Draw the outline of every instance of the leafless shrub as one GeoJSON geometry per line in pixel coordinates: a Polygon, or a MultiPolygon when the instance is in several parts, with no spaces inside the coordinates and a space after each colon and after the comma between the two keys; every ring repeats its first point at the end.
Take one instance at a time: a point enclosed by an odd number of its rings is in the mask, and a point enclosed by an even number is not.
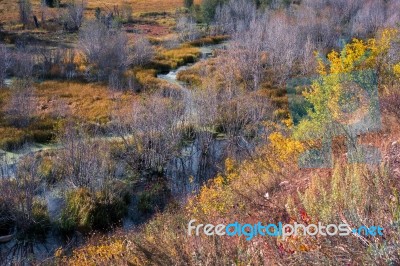
{"type": "Polygon", "coordinates": [[[384,96],[381,100],[382,107],[388,112],[393,115],[400,121],[400,107],[399,103],[400,97],[400,93],[398,92],[392,92],[391,94],[384,96]]]}
{"type": "Polygon", "coordinates": [[[337,33],[340,29],[338,28],[341,23],[340,17],[336,16],[329,16],[327,15],[333,12],[330,8],[326,7],[319,10],[306,5],[301,5],[294,13],[291,17],[285,17],[281,15],[280,23],[290,24],[292,28],[291,34],[295,34],[299,44],[305,43],[308,39],[317,49],[321,50],[334,47],[339,37],[337,33]]]}
{"type": "Polygon", "coordinates": [[[392,1],[388,1],[386,9],[386,17],[385,26],[388,27],[394,27],[399,23],[400,19],[400,15],[398,11],[400,8],[400,2],[395,0],[390,0],[392,1]]]}
{"type": "Polygon", "coordinates": [[[28,228],[29,223],[40,221],[33,221],[33,211],[34,197],[37,196],[41,186],[40,185],[41,180],[40,179],[39,167],[40,161],[33,156],[29,156],[24,159],[18,164],[17,171],[16,180],[9,180],[9,184],[8,189],[15,190],[15,193],[2,193],[2,196],[12,197],[8,200],[16,204],[12,207],[16,210],[11,212],[14,215],[13,220],[20,226],[17,226],[23,230],[28,228]]]}
{"type": "Polygon", "coordinates": [[[108,83],[109,89],[114,90],[120,90],[124,89],[125,86],[124,81],[124,77],[121,72],[117,71],[113,71],[109,74],[108,79],[108,83]]]}
{"type": "Polygon", "coordinates": [[[232,46],[232,52],[236,62],[236,67],[239,69],[240,75],[244,80],[248,89],[253,90],[257,90],[261,84],[264,74],[267,61],[267,57],[266,53],[267,49],[266,45],[268,41],[265,37],[265,26],[261,23],[252,22],[247,31],[235,35],[235,41],[232,46]]]}
{"type": "Polygon", "coordinates": [[[34,88],[29,80],[14,80],[12,85],[11,92],[11,98],[5,106],[5,112],[9,118],[15,126],[21,127],[25,127],[29,125],[33,118],[35,114],[36,109],[34,88]]]}
{"type": "Polygon", "coordinates": [[[183,16],[178,19],[176,29],[179,34],[179,37],[182,42],[193,41],[198,38],[199,38],[200,34],[199,30],[198,30],[196,22],[194,18],[192,17],[183,16]]]}
{"type": "Polygon", "coordinates": [[[269,101],[253,92],[249,92],[242,90],[240,85],[236,85],[233,83],[220,89],[210,86],[193,94],[193,104],[194,114],[190,121],[197,128],[216,128],[217,131],[224,134],[229,144],[229,151],[233,157],[237,158],[244,154],[247,156],[252,153],[255,147],[265,142],[266,130],[263,124],[266,121],[271,119],[273,108],[269,101]]]}
{"type": "Polygon", "coordinates": [[[7,225],[12,228],[9,236],[11,240],[16,239],[6,246],[2,246],[0,258],[3,263],[28,263],[35,260],[35,251],[34,247],[35,243],[40,243],[46,237],[50,224],[48,213],[44,201],[41,197],[42,187],[42,176],[40,170],[41,159],[34,155],[28,155],[21,159],[18,164],[15,178],[9,178],[0,180],[1,184],[0,189],[0,200],[1,210],[0,223],[2,226],[7,225]]]}
{"type": "Polygon", "coordinates": [[[73,0],[73,1],[67,4],[66,10],[63,15],[62,20],[64,25],[64,29],[70,31],[77,31],[82,25],[84,18],[84,11],[87,5],[86,1],[84,0],[73,0]]]}
{"type": "Polygon", "coordinates": [[[385,19],[385,7],[383,1],[369,1],[363,4],[362,8],[357,12],[352,21],[352,35],[363,37],[374,35],[380,27],[384,25],[385,19]]]}
{"type": "Polygon", "coordinates": [[[241,71],[245,80],[255,80],[254,88],[257,88],[257,74],[251,78],[251,73],[261,73],[251,67],[255,66],[259,69],[260,64],[254,64],[255,60],[247,60],[246,51],[252,50],[262,50],[268,54],[268,66],[273,70],[275,82],[281,84],[291,76],[301,73],[310,74],[313,70],[314,62],[313,50],[325,52],[330,49],[337,48],[345,41],[350,40],[354,35],[362,38],[374,35],[381,26],[388,25],[394,26],[399,15],[395,11],[399,1],[370,0],[366,1],[358,0],[349,1],[345,0],[304,0],[294,5],[288,5],[285,12],[276,8],[281,8],[284,1],[273,1],[268,4],[268,8],[264,14],[258,13],[254,5],[250,1],[232,0],[216,8],[216,21],[215,26],[220,33],[228,33],[234,36],[235,44],[233,48],[237,53],[236,57],[241,56],[240,62],[247,62],[241,71]],[[245,69],[249,69],[247,74],[245,69]],[[249,47],[244,48],[245,44],[249,47]]]}
{"type": "Polygon", "coordinates": [[[133,49],[133,54],[132,63],[133,65],[142,66],[146,64],[153,58],[154,54],[154,49],[151,45],[147,38],[143,37],[139,37],[135,42],[133,49]]]}
{"type": "MultiPolygon", "coordinates": [[[[254,89],[258,89],[265,76],[265,71],[268,67],[272,69],[274,75],[270,78],[277,83],[282,84],[289,78],[297,73],[305,73],[309,74],[313,71],[314,57],[313,52],[316,50],[323,50],[333,46],[337,43],[338,35],[335,24],[339,22],[330,18],[326,14],[330,12],[328,8],[321,10],[314,10],[314,6],[303,5],[295,9],[291,9],[286,13],[274,11],[269,11],[262,15],[254,11],[253,14],[241,15],[240,1],[231,1],[233,6],[237,5],[238,12],[227,12],[231,17],[230,19],[231,23],[221,23],[222,27],[228,27],[222,25],[231,25],[229,30],[234,37],[231,48],[228,53],[234,59],[235,63],[230,64],[239,71],[240,75],[244,80],[248,88],[254,89]],[[240,26],[237,22],[241,20],[244,21],[240,26]]],[[[251,5],[247,8],[243,7],[244,10],[251,9],[251,5]]]]}
{"type": "Polygon", "coordinates": [[[12,61],[13,59],[12,70],[13,75],[19,78],[24,79],[31,79],[33,75],[34,65],[35,67],[35,62],[33,54],[30,48],[26,47],[21,47],[16,50],[13,54],[12,61]]]}
{"type": "Polygon", "coordinates": [[[8,49],[2,44],[0,44],[0,86],[1,88],[4,84],[3,85],[4,80],[6,77],[7,73],[10,68],[12,64],[12,58],[10,53],[8,49]]]}
{"type": "Polygon", "coordinates": [[[307,75],[312,74],[316,66],[316,62],[314,54],[316,50],[316,46],[312,41],[310,35],[309,37],[308,35],[307,40],[304,44],[304,46],[300,59],[302,63],[300,64],[301,66],[301,71],[303,75],[307,75]]]}
{"type": "Polygon", "coordinates": [[[93,69],[96,74],[98,80],[107,80],[112,73],[117,72],[121,73],[126,70],[127,66],[131,63],[131,59],[129,55],[128,42],[126,34],[119,29],[113,28],[108,28],[106,25],[99,21],[90,21],[81,29],[79,40],[79,48],[85,54],[86,59],[93,69]]]}
{"type": "Polygon", "coordinates": [[[20,0],[19,3],[19,12],[20,22],[25,26],[29,23],[29,19],[31,15],[31,4],[30,0],[20,0]]]}
{"type": "Polygon", "coordinates": [[[71,79],[77,75],[76,70],[76,63],[74,62],[74,58],[76,54],[75,50],[71,48],[50,48],[46,46],[39,46],[35,51],[39,60],[38,67],[39,65],[40,69],[38,68],[42,77],[55,77],[71,79]]]}
{"type": "Polygon", "coordinates": [[[56,72],[55,68],[57,67],[58,68],[58,72],[60,72],[60,69],[61,63],[63,59],[64,53],[63,49],[57,48],[59,49],[51,49],[45,46],[41,46],[36,51],[40,56],[41,75],[44,76],[55,76],[56,72]]]}
{"type": "Polygon", "coordinates": [[[19,163],[16,178],[14,179],[10,178],[2,180],[1,191],[1,200],[6,204],[9,211],[8,216],[0,216],[1,223],[5,223],[8,219],[17,224],[19,230],[23,230],[30,226],[30,223],[34,223],[33,218],[33,209],[34,197],[38,194],[40,187],[40,175],[38,169],[39,161],[32,156],[28,156],[19,163]]]}
{"type": "MultiPolygon", "coordinates": [[[[268,66],[273,69],[275,81],[281,84],[292,75],[297,73],[310,74],[313,70],[315,61],[313,54],[314,50],[325,51],[339,46],[341,38],[345,41],[355,35],[359,37],[366,37],[376,33],[379,28],[386,24],[390,25],[397,15],[390,11],[390,6],[396,6],[396,2],[388,1],[362,1],[358,0],[350,1],[341,0],[335,1],[311,1],[305,0],[299,5],[290,6],[285,13],[274,9],[270,7],[263,16],[257,13],[254,6],[248,1],[232,0],[216,9],[216,26],[221,33],[228,33],[234,36],[234,44],[231,48],[237,52],[236,56],[243,65],[241,72],[242,77],[246,80],[255,80],[253,88],[257,88],[258,78],[263,71],[259,68],[262,64],[254,62],[260,62],[259,58],[250,60],[248,52],[258,50],[268,53],[268,66]],[[334,17],[329,14],[339,14],[334,17]]],[[[250,53],[254,55],[258,53],[250,53]]]]}
{"type": "Polygon", "coordinates": [[[293,67],[299,53],[300,46],[298,44],[298,31],[294,31],[289,18],[278,14],[268,18],[268,29],[266,32],[266,50],[268,54],[268,65],[273,67],[277,81],[281,83],[285,81],[292,73],[293,67]]]}
{"type": "Polygon", "coordinates": [[[128,154],[127,159],[129,164],[135,169],[158,172],[163,171],[166,162],[176,154],[178,150],[178,145],[182,135],[180,128],[182,125],[182,116],[184,112],[182,105],[168,98],[163,98],[155,95],[139,102],[135,102],[131,110],[128,114],[121,114],[115,117],[116,125],[115,131],[122,139],[128,154]]]}
{"type": "Polygon", "coordinates": [[[109,147],[106,143],[89,137],[76,123],[69,122],[59,137],[61,142],[62,147],[58,154],[56,165],[56,169],[67,182],[70,186],[78,188],[87,188],[93,191],[103,188],[113,175],[112,172],[112,164],[111,164],[109,147]]]}
{"type": "Polygon", "coordinates": [[[221,103],[219,107],[220,117],[225,132],[229,135],[235,137],[239,136],[243,137],[249,135],[249,131],[253,130],[258,131],[258,126],[261,126],[261,123],[272,117],[271,116],[271,112],[272,108],[268,102],[261,98],[256,95],[250,95],[243,95],[235,98],[231,100],[221,100],[221,103]]]}
{"type": "Polygon", "coordinates": [[[245,32],[250,26],[251,22],[255,19],[257,15],[257,11],[256,6],[252,1],[240,0],[230,0],[229,2],[221,6],[218,6],[216,10],[216,26],[218,29],[219,33],[224,34],[228,33],[229,34],[240,32],[245,32]]]}
{"type": "Polygon", "coordinates": [[[364,5],[365,1],[359,0],[354,0],[350,1],[342,0],[334,1],[336,0],[330,0],[326,2],[326,4],[325,9],[329,8],[335,14],[337,14],[338,21],[343,24],[349,22],[352,17],[354,17],[361,7],[364,5]]]}

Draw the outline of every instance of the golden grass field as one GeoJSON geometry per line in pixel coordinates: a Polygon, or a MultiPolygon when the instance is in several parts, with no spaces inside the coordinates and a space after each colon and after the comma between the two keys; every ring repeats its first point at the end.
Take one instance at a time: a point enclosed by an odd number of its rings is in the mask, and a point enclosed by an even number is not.
{"type": "MultiPolygon", "coordinates": [[[[115,6],[121,6],[125,4],[131,4],[134,15],[139,15],[140,13],[155,12],[168,12],[176,10],[178,8],[183,6],[183,0],[114,0],[105,0],[107,1],[99,0],[88,0],[87,5],[88,13],[93,13],[94,9],[98,7],[104,10],[111,9],[115,6]]],[[[18,1],[12,0],[0,0],[0,23],[13,22],[18,21],[18,1]]],[[[41,0],[32,0],[32,7],[34,14],[38,17],[40,17],[40,8],[41,0]]],[[[56,15],[56,9],[49,9],[46,11],[50,17],[56,15]]],[[[195,4],[199,4],[202,0],[195,0],[195,4]]],[[[61,3],[64,3],[68,1],[61,0],[61,3]]]]}
{"type": "Polygon", "coordinates": [[[62,108],[64,105],[70,113],[75,117],[88,121],[107,122],[111,113],[114,108],[129,108],[136,97],[133,93],[126,93],[120,92],[112,94],[105,85],[95,84],[91,83],[87,84],[76,82],[47,81],[37,85],[37,92],[39,114],[44,115],[53,112],[57,108],[62,108]],[[118,106],[116,106],[116,99],[118,99],[118,106]]]}
{"type": "MultiPolygon", "coordinates": [[[[35,139],[55,133],[53,126],[64,117],[73,118],[82,121],[93,123],[98,123],[103,125],[109,121],[112,114],[125,113],[132,107],[133,103],[139,96],[131,92],[110,92],[107,86],[100,84],[90,83],[55,81],[46,81],[39,84],[35,84],[35,95],[34,99],[36,112],[35,113],[36,121],[26,128],[18,128],[6,121],[3,116],[4,114],[0,112],[0,149],[9,149],[14,145],[18,146],[23,144],[27,140],[35,139]]],[[[0,89],[0,110],[3,110],[10,98],[10,89],[0,89]]]]}
{"type": "MultiPolygon", "coordinates": [[[[112,93],[105,84],[88,83],[56,81],[46,81],[39,84],[35,84],[35,102],[38,116],[43,117],[54,114],[56,112],[66,112],[74,117],[87,121],[100,122],[107,122],[112,110],[130,108],[137,95],[132,92],[118,92],[112,93]]],[[[10,94],[10,90],[6,89],[0,89],[0,110],[9,100],[10,94]]]]}
{"type": "MultiPolygon", "coordinates": [[[[178,8],[183,6],[183,0],[121,0],[115,0],[117,1],[110,0],[106,1],[100,0],[88,0],[88,8],[105,7],[103,6],[111,7],[115,5],[129,4],[132,5],[133,10],[134,14],[146,12],[154,12],[173,11],[178,8]]],[[[198,4],[202,1],[200,0],[195,0],[195,3],[198,4]]]]}

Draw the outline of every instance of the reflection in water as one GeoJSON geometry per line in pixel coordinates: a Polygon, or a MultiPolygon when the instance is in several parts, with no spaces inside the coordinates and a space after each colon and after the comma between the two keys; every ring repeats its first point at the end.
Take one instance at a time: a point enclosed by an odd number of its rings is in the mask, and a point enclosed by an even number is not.
{"type": "MultiPolygon", "coordinates": [[[[214,135],[210,132],[205,131],[197,133],[195,139],[189,144],[181,150],[180,155],[172,159],[167,165],[165,172],[172,195],[177,198],[183,200],[189,195],[198,191],[201,185],[209,179],[213,177],[223,169],[223,163],[226,156],[227,140],[216,139],[214,135]]],[[[179,71],[185,70],[192,65],[188,64],[171,71],[167,74],[161,74],[157,77],[179,86],[184,95],[185,109],[185,120],[194,121],[197,113],[194,108],[192,91],[186,87],[183,83],[177,81],[177,75],[179,71]]],[[[223,48],[225,44],[205,46],[200,48],[202,61],[212,56],[214,50],[223,48]]]]}
{"type": "Polygon", "coordinates": [[[223,169],[223,165],[226,155],[227,141],[222,139],[216,139],[211,132],[200,132],[197,135],[195,140],[189,145],[182,150],[180,155],[176,157],[167,164],[166,175],[169,183],[172,195],[183,200],[184,200],[185,196],[198,192],[201,185],[205,183],[208,179],[212,178],[223,169]]]}

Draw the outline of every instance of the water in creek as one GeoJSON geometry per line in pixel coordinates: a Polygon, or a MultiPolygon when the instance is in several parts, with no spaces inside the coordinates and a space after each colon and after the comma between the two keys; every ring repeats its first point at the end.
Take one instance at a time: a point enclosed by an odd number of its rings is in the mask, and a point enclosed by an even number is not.
{"type": "Polygon", "coordinates": [[[10,87],[12,84],[12,79],[6,79],[4,80],[4,84],[6,87],[10,87]]]}
{"type": "MultiPolygon", "coordinates": [[[[197,132],[195,139],[185,145],[177,156],[172,159],[168,162],[164,171],[172,196],[183,203],[189,194],[197,192],[202,184],[222,170],[222,166],[226,157],[225,152],[227,145],[227,141],[223,139],[219,139],[215,138],[214,134],[208,131],[197,132]]],[[[182,93],[185,106],[185,112],[184,116],[187,121],[193,121],[197,113],[193,101],[193,95],[192,90],[187,88],[184,83],[177,81],[177,76],[178,72],[186,69],[192,65],[188,64],[177,69],[173,70],[166,74],[159,74],[158,78],[165,80],[178,86],[182,93]]],[[[129,214],[123,221],[123,226],[125,229],[133,227],[145,221],[148,217],[138,212],[137,208],[138,198],[134,196],[129,207],[129,214]]],[[[203,47],[200,49],[202,53],[202,60],[211,56],[213,50],[222,46],[220,45],[213,45],[215,46],[203,47]]]]}
{"type": "MultiPolygon", "coordinates": [[[[202,184],[222,170],[222,166],[225,158],[225,151],[228,144],[226,140],[217,138],[210,132],[205,131],[197,133],[195,139],[189,144],[181,150],[180,155],[172,159],[167,165],[165,172],[173,196],[179,199],[185,199],[189,194],[197,192],[202,184]]],[[[187,88],[184,83],[177,81],[177,74],[181,71],[187,69],[191,65],[186,65],[171,71],[167,74],[161,74],[157,76],[159,78],[178,85],[183,92],[185,105],[185,117],[189,120],[193,119],[197,112],[194,108],[192,90],[187,88]]],[[[201,61],[212,56],[214,50],[223,48],[224,43],[217,45],[206,46],[199,48],[202,54],[201,61]]]]}

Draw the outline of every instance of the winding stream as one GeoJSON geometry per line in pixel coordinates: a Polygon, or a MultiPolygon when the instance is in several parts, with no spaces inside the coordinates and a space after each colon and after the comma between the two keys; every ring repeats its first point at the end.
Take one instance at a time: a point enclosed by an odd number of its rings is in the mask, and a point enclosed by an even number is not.
{"type": "MultiPolygon", "coordinates": [[[[182,148],[180,155],[172,159],[167,165],[165,173],[173,196],[184,201],[189,194],[197,192],[202,184],[209,179],[215,176],[219,172],[225,158],[224,152],[227,145],[226,141],[222,139],[217,139],[209,132],[199,132],[194,140],[182,148]]],[[[0,150],[0,178],[15,176],[17,164],[24,156],[37,153],[42,151],[60,149],[60,144],[31,144],[15,152],[7,152],[0,150]]],[[[183,92],[185,105],[185,118],[189,121],[195,118],[196,113],[192,90],[188,89],[185,85],[177,80],[177,76],[178,72],[186,69],[191,65],[185,65],[164,75],[158,75],[159,78],[178,85],[183,92]]],[[[49,214],[52,221],[58,220],[64,201],[62,194],[62,188],[57,188],[50,190],[44,189],[43,196],[46,201],[49,214]]],[[[39,243],[33,244],[33,250],[35,254],[39,254],[44,253],[42,249],[53,250],[63,245],[62,239],[49,233],[45,243],[39,243]]],[[[123,228],[129,228],[138,224],[140,217],[131,217],[132,214],[139,215],[135,201],[134,200],[128,208],[132,210],[123,221],[123,228]]],[[[202,60],[209,58],[212,54],[213,50],[221,47],[221,45],[213,45],[200,48],[202,55],[202,60]]],[[[11,247],[17,243],[15,239],[4,245],[11,247]]],[[[103,139],[115,140],[115,137],[99,137],[103,139]]]]}
{"type": "MultiPolygon", "coordinates": [[[[173,196],[184,201],[189,194],[198,192],[202,184],[217,174],[221,170],[225,157],[225,151],[228,143],[225,140],[216,138],[209,132],[204,131],[197,133],[195,139],[189,144],[181,150],[181,154],[171,160],[167,165],[165,172],[173,196]]],[[[177,75],[181,70],[186,70],[191,64],[180,67],[165,74],[161,74],[157,77],[179,86],[184,95],[185,109],[185,119],[190,122],[196,119],[197,111],[193,99],[193,91],[187,88],[185,84],[177,80],[177,75]]],[[[202,56],[200,60],[204,60],[212,56],[214,50],[223,48],[224,44],[204,46],[200,48],[202,56]]]]}

